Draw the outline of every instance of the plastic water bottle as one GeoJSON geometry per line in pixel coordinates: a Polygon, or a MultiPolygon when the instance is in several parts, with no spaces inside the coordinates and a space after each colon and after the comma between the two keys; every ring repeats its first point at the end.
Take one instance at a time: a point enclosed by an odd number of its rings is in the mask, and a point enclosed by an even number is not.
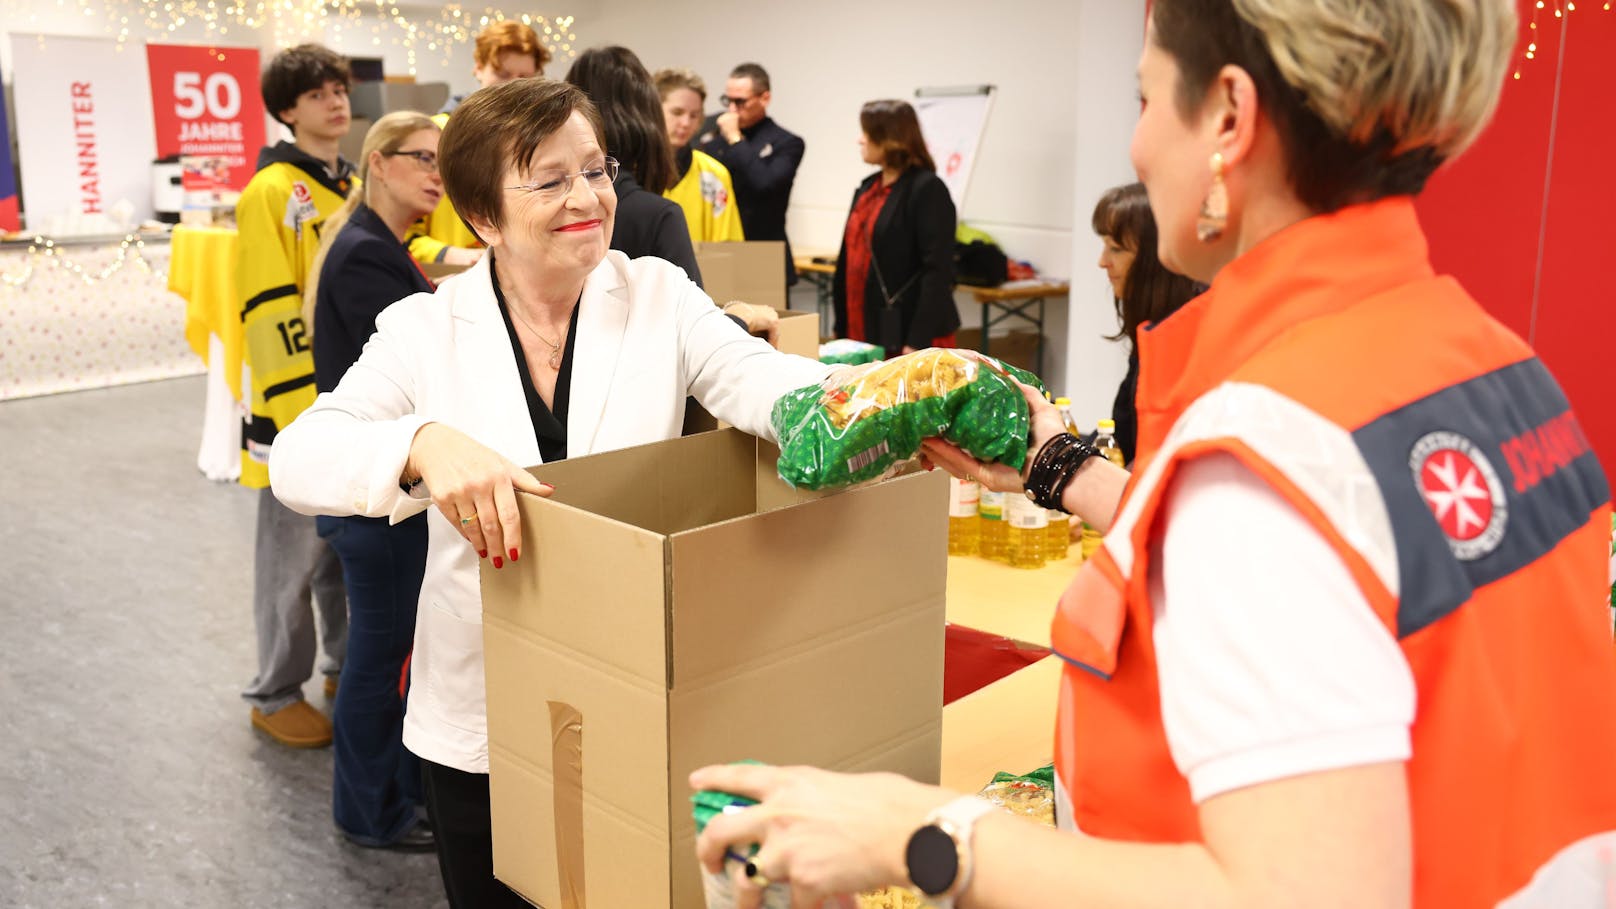
{"type": "Polygon", "coordinates": [[[1047,546],[1047,511],[1034,503],[1023,494],[1009,494],[1006,501],[1008,560],[1012,567],[1033,569],[1042,567],[1045,563],[1047,546]]]}
{"type": "Polygon", "coordinates": [[[978,511],[980,490],[976,481],[950,477],[950,497],[948,551],[950,555],[977,555],[980,547],[980,522],[978,511]]]}
{"type": "Polygon", "coordinates": [[[1005,493],[982,489],[979,494],[978,508],[979,514],[979,553],[984,558],[999,561],[1008,561],[1008,549],[1007,526],[1005,522],[1005,493]]]}
{"type": "MultiPolygon", "coordinates": [[[[1050,508],[1047,512],[1046,545],[1046,562],[1062,561],[1068,558],[1071,541],[1070,530],[1070,517],[1067,513],[1050,508]]],[[[1072,427],[1069,398],[1062,396],[1055,399],[1055,404],[1058,409],[1062,419],[1070,431],[1072,427]]]]}

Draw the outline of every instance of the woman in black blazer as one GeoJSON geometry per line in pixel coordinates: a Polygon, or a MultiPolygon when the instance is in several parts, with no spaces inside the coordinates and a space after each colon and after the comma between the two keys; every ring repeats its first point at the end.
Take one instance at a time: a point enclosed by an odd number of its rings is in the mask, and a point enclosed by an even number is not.
{"type": "Polygon", "coordinates": [[[913,107],[900,99],[866,102],[860,113],[863,161],[882,168],[863,181],[854,195],[833,280],[836,335],[883,345],[889,356],[932,346],[955,347],[954,334],[961,322],[953,299],[956,210],[946,185],[935,175],[935,166],[925,146],[913,107]]]}
{"type": "Polygon", "coordinates": [[[661,195],[678,180],[673,153],[667,136],[659,95],[648,71],[633,52],[621,46],[593,48],[581,53],[568,72],[565,80],[583,90],[595,104],[601,116],[608,153],[621,163],[613,185],[618,198],[615,224],[609,247],[635,258],[652,255],[680,266],[699,287],[702,283],[683,209],[661,195]]]}
{"type": "MultiPolygon", "coordinates": [[[[317,516],[317,531],[335,550],[341,561],[350,611],[348,649],[333,710],[333,809],[336,826],[351,842],[368,847],[422,852],[434,848],[433,831],[417,818],[422,798],[420,761],[402,746],[403,699],[400,692],[401,669],[412,647],[418,601],[426,564],[428,531],[424,513],[391,526],[386,518],[317,516]]],[[[437,165],[438,127],[426,114],[394,112],[379,119],[367,132],[360,161],[359,181],[338,213],[328,220],[305,294],[304,325],[312,325],[316,383],[322,393],[335,388],[375,331],[376,318],[392,303],[416,293],[430,293],[435,289],[404,247],[405,232],[417,219],[435,210],[444,193],[437,165]]]]}

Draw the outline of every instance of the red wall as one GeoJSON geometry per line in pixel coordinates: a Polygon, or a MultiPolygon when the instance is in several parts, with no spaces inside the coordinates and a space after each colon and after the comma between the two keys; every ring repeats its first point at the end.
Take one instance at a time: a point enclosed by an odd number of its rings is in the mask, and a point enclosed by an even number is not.
{"type": "Polygon", "coordinates": [[[1536,60],[1522,61],[1534,0],[1519,0],[1522,37],[1516,56],[1521,78],[1507,80],[1499,112],[1485,134],[1469,152],[1433,178],[1418,204],[1437,270],[1455,275],[1488,310],[1531,343],[1565,388],[1609,476],[1616,476],[1616,405],[1609,399],[1616,388],[1616,369],[1607,358],[1616,344],[1616,9],[1604,11],[1602,0],[1589,0],[1560,20],[1552,15],[1553,3],[1538,16],[1536,60]],[[1535,284],[1536,320],[1532,322],[1535,284]]]}

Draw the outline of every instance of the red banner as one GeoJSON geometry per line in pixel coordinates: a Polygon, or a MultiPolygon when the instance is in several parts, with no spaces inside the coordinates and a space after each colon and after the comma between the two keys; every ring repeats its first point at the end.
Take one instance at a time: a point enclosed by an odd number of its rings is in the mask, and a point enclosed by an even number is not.
{"type": "Polygon", "coordinates": [[[147,50],[158,158],[179,155],[225,159],[229,175],[220,175],[227,187],[238,191],[244,188],[254,173],[257,155],[265,140],[265,112],[259,88],[260,55],[256,48],[151,44],[147,50]]]}

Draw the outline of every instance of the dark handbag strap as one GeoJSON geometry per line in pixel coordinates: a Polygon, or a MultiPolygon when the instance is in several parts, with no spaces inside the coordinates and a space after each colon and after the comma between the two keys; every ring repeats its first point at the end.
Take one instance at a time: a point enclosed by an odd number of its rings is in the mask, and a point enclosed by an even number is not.
{"type": "Polygon", "coordinates": [[[885,299],[885,307],[890,308],[896,305],[897,299],[912,286],[921,275],[921,272],[917,272],[913,275],[901,286],[896,294],[889,293],[876,256],[872,244],[870,262],[875,271],[882,294],[885,299]]]}

